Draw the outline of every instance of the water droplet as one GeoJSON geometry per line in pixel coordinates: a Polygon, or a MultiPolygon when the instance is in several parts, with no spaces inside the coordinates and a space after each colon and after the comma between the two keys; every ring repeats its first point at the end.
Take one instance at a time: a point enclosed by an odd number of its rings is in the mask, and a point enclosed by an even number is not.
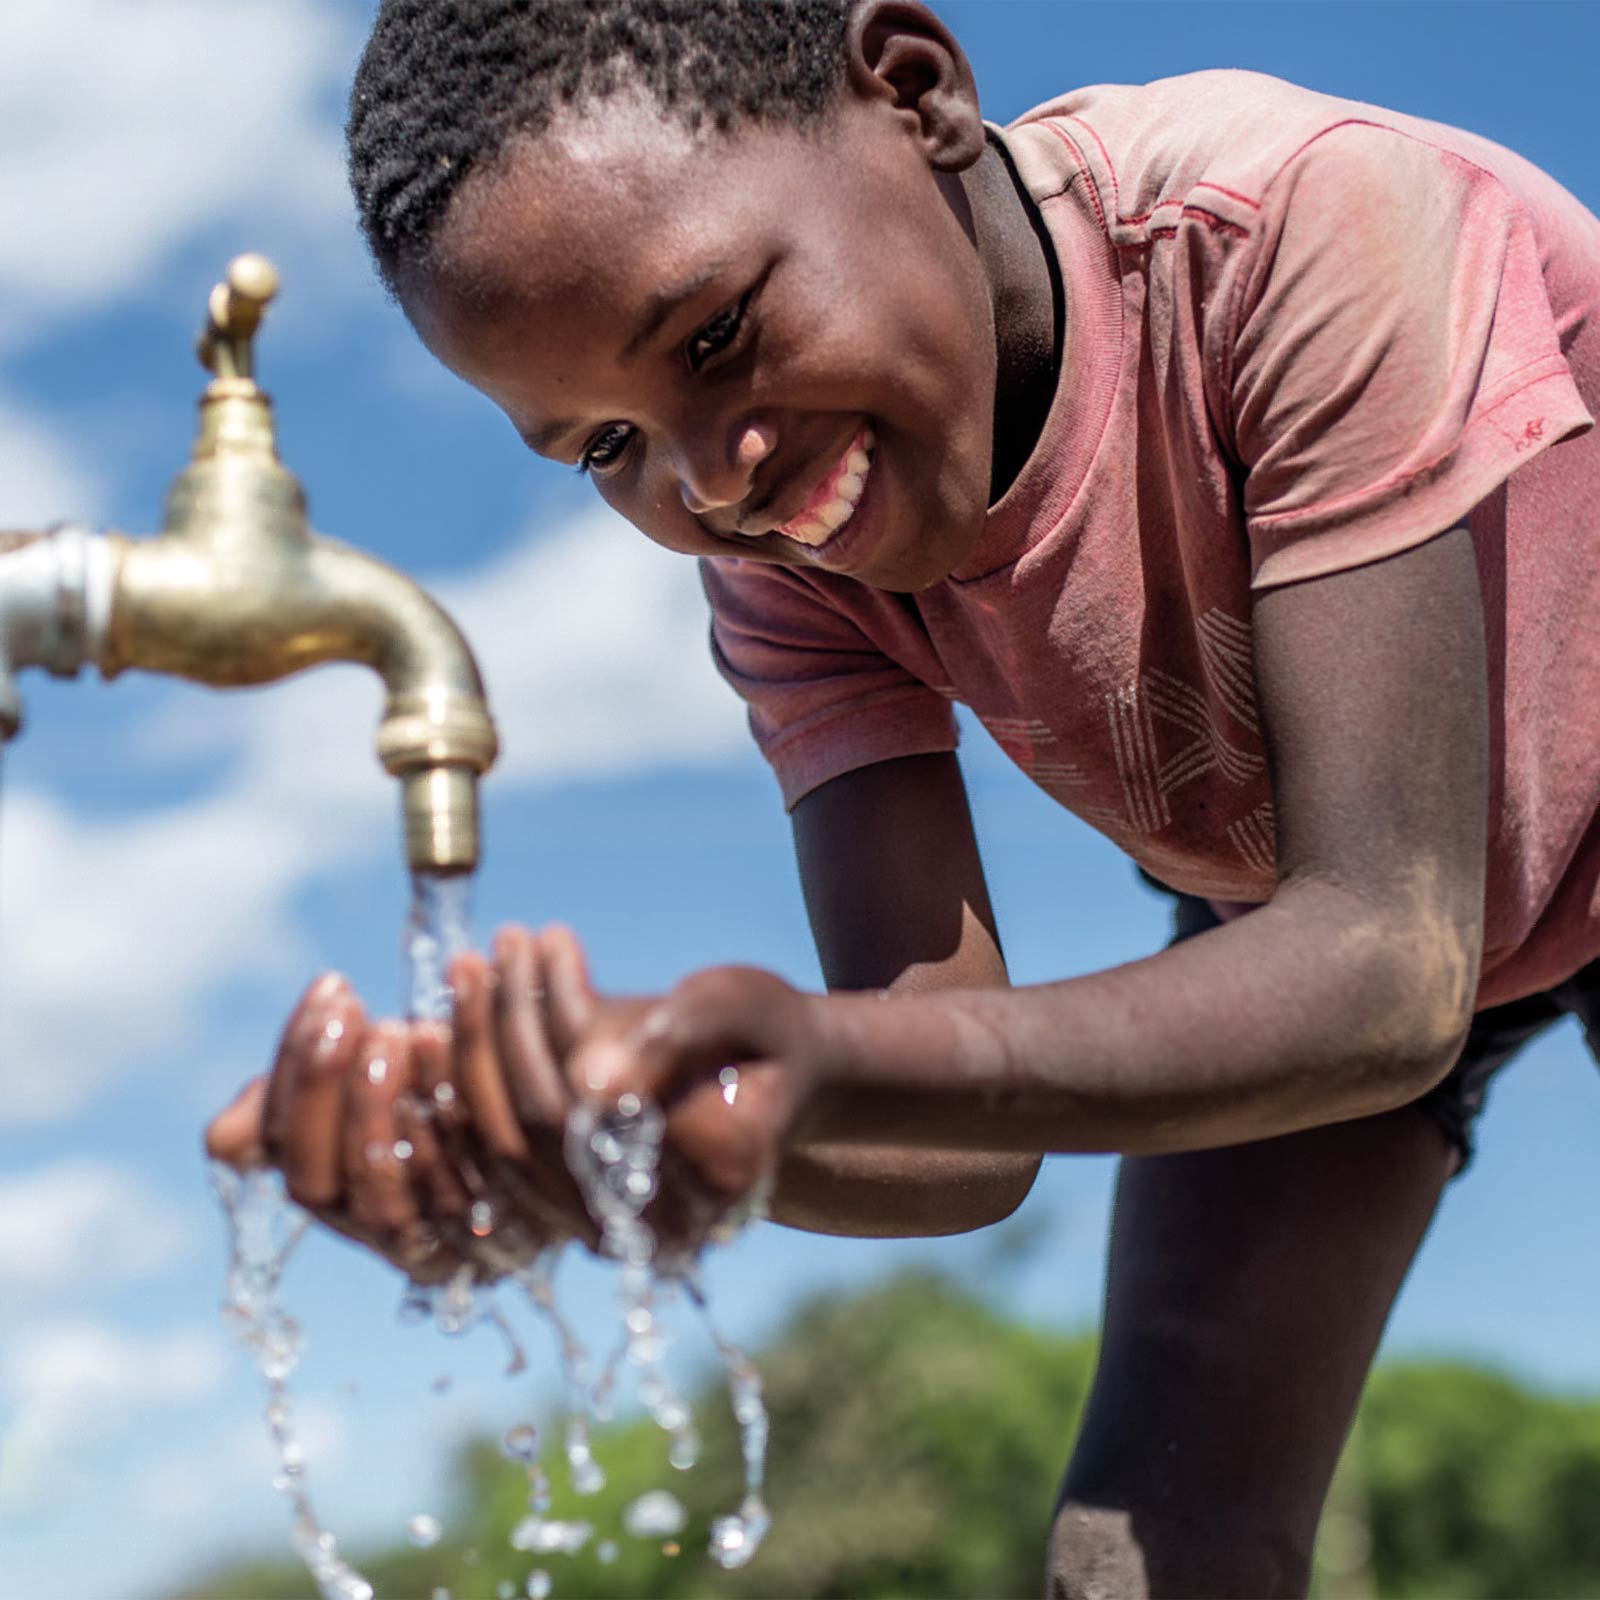
{"type": "Polygon", "coordinates": [[[582,1496],[592,1495],[604,1488],[607,1480],[604,1471],[597,1463],[591,1459],[571,1464],[571,1482],[574,1492],[582,1496]]]}
{"type": "Polygon", "coordinates": [[[509,1581],[501,1581],[496,1588],[496,1600],[515,1600],[516,1590],[515,1585],[509,1581]]]}
{"type": "Polygon", "coordinates": [[[740,1075],[738,1069],[732,1066],[725,1066],[719,1071],[718,1078],[722,1088],[722,1096],[726,1104],[730,1106],[735,1104],[740,1084],[740,1075]]]}
{"type": "Polygon", "coordinates": [[[699,1453],[699,1438],[692,1430],[684,1430],[673,1437],[669,1444],[668,1455],[669,1464],[676,1470],[685,1471],[692,1469],[698,1463],[699,1453]]]}
{"type": "Polygon", "coordinates": [[[613,1564],[618,1557],[618,1547],[615,1541],[606,1540],[597,1545],[595,1553],[598,1560],[603,1564],[613,1564]]]}
{"type": "Polygon", "coordinates": [[[551,1576],[545,1571],[537,1569],[529,1573],[525,1586],[526,1593],[530,1600],[547,1600],[552,1588],[551,1576]]]}
{"type": "Polygon", "coordinates": [[[396,1140],[392,1147],[392,1154],[397,1161],[404,1162],[410,1159],[414,1153],[414,1148],[411,1141],[402,1138],[396,1140]]]}
{"type": "Polygon", "coordinates": [[[687,1521],[687,1512],[675,1495],[665,1490],[653,1490],[640,1495],[625,1508],[622,1519],[625,1530],[634,1538],[651,1539],[674,1535],[682,1531],[687,1521]]]}
{"type": "Polygon", "coordinates": [[[496,1218],[493,1206],[486,1200],[477,1200],[472,1203],[469,1212],[470,1228],[475,1237],[486,1238],[494,1229],[496,1218]]]}
{"type": "Polygon", "coordinates": [[[512,1529],[509,1541],[515,1549],[536,1554],[553,1554],[576,1555],[586,1546],[593,1533],[592,1525],[584,1521],[547,1520],[537,1516],[527,1516],[512,1529]]]}
{"type": "Polygon", "coordinates": [[[438,1542],[442,1532],[441,1525],[435,1517],[425,1512],[411,1517],[407,1524],[407,1536],[411,1544],[418,1548],[429,1548],[438,1542]]]}
{"type": "Polygon", "coordinates": [[[627,1358],[630,1363],[637,1366],[648,1367],[659,1363],[665,1354],[665,1341],[656,1334],[651,1333],[640,1336],[636,1335],[631,1339],[627,1349],[627,1358]]]}
{"type": "Polygon", "coordinates": [[[380,1056],[371,1059],[367,1065],[366,1074],[369,1083],[375,1086],[383,1084],[388,1077],[389,1065],[386,1059],[380,1056]]]}
{"type": "Polygon", "coordinates": [[[638,1116],[642,1108],[642,1103],[639,1097],[630,1091],[620,1096],[617,1102],[617,1110],[624,1118],[632,1118],[638,1116]]]}
{"type": "Polygon", "coordinates": [[[628,1309],[624,1318],[624,1325],[631,1334],[642,1335],[651,1331],[654,1319],[651,1311],[647,1306],[635,1305],[628,1309]]]}
{"type": "Polygon", "coordinates": [[[709,1552],[717,1563],[725,1569],[731,1570],[747,1565],[756,1553],[770,1526],[770,1517],[759,1500],[748,1496],[739,1513],[716,1517],[711,1524],[709,1552]]]}
{"type": "Polygon", "coordinates": [[[447,1110],[454,1106],[456,1099],[456,1092],[450,1083],[440,1083],[433,1089],[432,1096],[435,1106],[441,1110],[447,1110]]]}
{"type": "Polygon", "coordinates": [[[628,1193],[637,1198],[649,1197],[653,1187],[653,1181],[648,1171],[634,1170],[628,1173],[625,1180],[625,1187],[628,1193]]]}
{"type": "Polygon", "coordinates": [[[366,1144],[363,1152],[364,1158],[370,1166],[379,1166],[391,1152],[390,1147],[379,1141],[373,1141],[366,1144]]]}
{"type": "Polygon", "coordinates": [[[539,1440],[537,1428],[533,1424],[523,1423],[509,1428],[502,1439],[502,1449],[509,1458],[526,1463],[536,1460],[538,1455],[539,1440]]]}
{"type": "Polygon", "coordinates": [[[404,1324],[415,1324],[431,1317],[433,1298],[430,1290],[420,1285],[411,1284],[407,1288],[396,1311],[396,1320],[404,1324]]]}

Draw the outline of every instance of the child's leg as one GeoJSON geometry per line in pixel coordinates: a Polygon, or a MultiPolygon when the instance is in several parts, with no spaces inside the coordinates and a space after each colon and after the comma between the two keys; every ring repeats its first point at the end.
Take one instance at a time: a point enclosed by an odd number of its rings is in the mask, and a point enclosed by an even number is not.
{"type": "Polygon", "coordinates": [[[1065,1481],[1051,1543],[1047,1592],[1055,1600],[1301,1596],[1309,1580],[1310,1552],[1324,1496],[1387,1315],[1458,1157],[1435,1120],[1409,1106],[1385,1115],[1225,1150],[1123,1161],[1112,1232],[1103,1346],[1093,1390],[1065,1481]]]}

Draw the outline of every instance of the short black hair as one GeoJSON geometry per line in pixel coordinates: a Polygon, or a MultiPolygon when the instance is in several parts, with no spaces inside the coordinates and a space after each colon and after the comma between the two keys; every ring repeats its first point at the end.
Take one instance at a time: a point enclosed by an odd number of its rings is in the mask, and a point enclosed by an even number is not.
{"type": "Polygon", "coordinates": [[[637,85],[658,100],[664,112],[694,130],[708,123],[721,131],[744,121],[803,122],[824,114],[844,78],[846,23],[854,0],[383,0],[353,82],[346,133],[349,175],[361,226],[386,285],[394,292],[401,268],[425,263],[435,232],[469,172],[490,167],[515,136],[542,132],[559,108],[637,85]]]}

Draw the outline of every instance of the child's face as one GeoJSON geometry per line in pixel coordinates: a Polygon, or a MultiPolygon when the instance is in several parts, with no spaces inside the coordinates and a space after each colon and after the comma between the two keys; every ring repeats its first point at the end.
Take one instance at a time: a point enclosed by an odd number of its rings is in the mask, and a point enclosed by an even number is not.
{"type": "Polygon", "coordinates": [[[854,91],[815,129],[751,126],[692,136],[633,94],[571,112],[462,192],[446,222],[437,268],[405,285],[404,305],[423,339],[442,361],[497,403],[532,449],[586,467],[605,499],[657,543],[688,554],[725,555],[838,571],[883,588],[911,591],[942,579],[973,550],[987,509],[996,371],[994,318],[960,183],[930,155],[925,126],[886,97],[854,91]]]}

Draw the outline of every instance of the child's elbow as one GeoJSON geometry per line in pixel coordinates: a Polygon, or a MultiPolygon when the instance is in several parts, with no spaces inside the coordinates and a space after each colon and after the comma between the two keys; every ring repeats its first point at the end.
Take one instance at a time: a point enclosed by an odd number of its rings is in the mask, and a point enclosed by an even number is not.
{"type": "Polygon", "coordinates": [[[1419,1099],[1445,1078],[1456,1064],[1468,1035],[1474,1012],[1479,964],[1476,942],[1434,929],[1434,938],[1409,940],[1410,953],[1385,962],[1368,1015],[1374,1020],[1362,1032],[1362,1053],[1381,1102],[1373,1110],[1390,1110],[1419,1099]]]}

